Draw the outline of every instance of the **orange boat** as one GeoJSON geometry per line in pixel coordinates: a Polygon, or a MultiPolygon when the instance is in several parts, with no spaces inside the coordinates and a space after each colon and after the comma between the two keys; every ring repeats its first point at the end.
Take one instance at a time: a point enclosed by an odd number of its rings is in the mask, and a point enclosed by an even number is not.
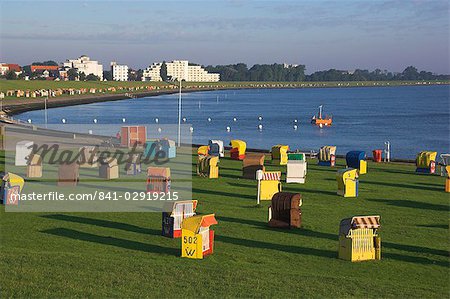
{"type": "Polygon", "coordinates": [[[323,105],[320,105],[319,108],[319,112],[317,116],[315,114],[311,119],[311,123],[318,126],[322,128],[322,127],[327,126],[331,126],[332,124],[332,116],[325,115],[327,116],[323,117],[322,116],[322,111],[323,105]]]}

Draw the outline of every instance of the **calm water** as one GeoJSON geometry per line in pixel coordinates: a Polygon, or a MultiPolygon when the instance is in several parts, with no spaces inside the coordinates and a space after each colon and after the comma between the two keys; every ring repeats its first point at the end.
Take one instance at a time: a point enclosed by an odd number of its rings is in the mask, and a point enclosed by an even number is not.
{"type": "MultiPolygon", "coordinates": [[[[192,137],[194,143],[206,143],[210,139],[222,139],[227,143],[234,138],[246,140],[248,147],[269,149],[274,144],[287,144],[293,149],[317,149],[323,145],[336,145],[338,154],[344,154],[350,150],[364,150],[368,152],[377,148],[382,148],[386,139],[391,142],[391,154],[393,158],[414,158],[417,152],[424,150],[434,150],[440,153],[449,152],[450,127],[449,86],[432,86],[416,87],[407,87],[300,89],[271,89],[203,92],[183,94],[183,115],[195,130],[192,137]],[[321,129],[309,123],[311,116],[316,113],[320,104],[324,105],[324,112],[333,115],[333,127],[321,129]],[[298,119],[298,130],[293,129],[294,119],[298,119]],[[259,131],[257,126],[263,124],[263,130],[259,131]],[[258,119],[260,115],[264,118],[260,123],[258,119]],[[231,128],[230,132],[225,131],[227,126],[231,128]]],[[[159,124],[177,124],[177,111],[178,95],[163,95],[163,96],[49,109],[49,123],[60,123],[63,117],[69,123],[85,124],[93,123],[94,118],[98,119],[98,123],[120,123],[124,117],[128,124],[155,123],[154,118],[159,118],[159,124]]],[[[32,119],[33,123],[44,123],[44,111],[31,111],[18,116],[21,120],[32,119]]]]}

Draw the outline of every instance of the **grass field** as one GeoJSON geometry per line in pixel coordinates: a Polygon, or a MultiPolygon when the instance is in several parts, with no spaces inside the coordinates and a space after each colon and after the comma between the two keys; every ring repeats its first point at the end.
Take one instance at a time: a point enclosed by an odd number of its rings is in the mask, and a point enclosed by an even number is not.
{"type": "MultiPolygon", "coordinates": [[[[446,81],[360,81],[338,82],[258,82],[254,81],[246,82],[229,82],[222,81],[218,82],[183,82],[183,88],[215,88],[220,89],[243,88],[281,88],[279,87],[292,88],[336,87],[389,86],[414,85],[443,84],[449,84],[450,82],[446,81]]],[[[34,80],[30,81],[20,80],[0,80],[0,92],[6,93],[7,90],[31,90],[46,89],[69,88],[98,88],[119,87],[157,86],[162,90],[167,89],[173,83],[159,82],[149,82],[131,81],[127,82],[105,81],[52,81],[34,80]]],[[[4,99],[18,99],[10,96],[4,99]]],[[[26,98],[32,102],[32,98],[26,98]]],[[[144,90],[138,90],[139,93],[144,90]]]]}
{"type": "MultiPolygon", "coordinates": [[[[220,160],[220,179],[212,180],[198,177],[193,173],[193,197],[199,200],[198,213],[215,213],[219,224],[212,227],[216,232],[215,253],[203,260],[180,259],[181,240],[160,237],[161,215],[153,213],[73,213],[69,214],[23,213],[5,213],[3,205],[0,211],[2,298],[15,297],[224,297],[356,297],[449,298],[449,194],[444,192],[444,178],[436,175],[416,175],[412,164],[369,164],[369,173],[360,177],[359,197],[347,199],[336,195],[336,169],[317,166],[315,160],[309,160],[306,184],[283,184],[284,191],[299,192],[303,195],[303,228],[288,230],[271,229],[267,225],[267,208],[270,202],[264,202],[260,208],[255,205],[256,181],[241,179],[241,162],[225,158],[220,160]],[[353,215],[381,215],[382,260],[357,263],[337,259],[339,220],[353,215]]],[[[268,169],[286,169],[269,165],[268,169]]],[[[343,161],[338,159],[339,168],[343,166],[343,161]]]]}

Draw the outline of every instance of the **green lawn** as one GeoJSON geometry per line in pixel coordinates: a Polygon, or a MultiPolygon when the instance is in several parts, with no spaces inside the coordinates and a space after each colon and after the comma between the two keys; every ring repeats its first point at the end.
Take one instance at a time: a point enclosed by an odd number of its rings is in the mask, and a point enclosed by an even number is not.
{"type": "MultiPolygon", "coordinates": [[[[369,164],[369,173],[360,177],[359,198],[347,199],[336,195],[336,169],[317,166],[315,160],[309,160],[307,184],[283,184],[284,191],[299,192],[303,195],[303,225],[301,229],[284,230],[272,229],[267,226],[267,208],[270,202],[263,202],[262,207],[256,207],[256,181],[241,179],[241,162],[227,159],[220,159],[220,179],[211,180],[193,175],[193,195],[199,202],[198,213],[215,213],[219,224],[212,227],[216,232],[215,253],[203,260],[181,259],[181,240],[160,237],[161,215],[153,213],[73,213],[69,214],[5,213],[3,206],[0,211],[1,229],[1,298],[14,297],[231,297],[396,297],[447,298],[449,293],[449,194],[444,192],[444,178],[436,175],[416,175],[412,164],[369,164]],[[340,260],[337,257],[339,221],[353,215],[381,215],[382,260],[356,263],[340,260]]],[[[267,169],[285,169],[270,165],[267,169]]],[[[338,160],[339,167],[343,167],[343,160],[338,160]]]]}
{"type": "MultiPolygon", "coordinates": [[[[244,88],[308,88],[339,87],[350,87],[393,86],[409,85],[450,84],[450,81],[356,81],[340,82],[336,81],[324,82],[259,82],[255,81],[243,82],[231,82],[221,81],[219,82],[183,82],[183,88],[188,89],[209,89],[214,88],[221,89],[244,88]]],[[[102,82],[96,81],[56,81],[34,80],[29,81],[21,80],[0,80],[0,92],[6,93],[7,90],[29,90],[67,88],[95,88],[122,87],[156,86],[163,90],[168,89],[170,85],[177,83],[155,82],[150,82],[132,81],[128,82],[106,81],[102,82]]],[[[4,99],[17,99],[19,98],[9,96],[4,99]]],[[[26,99],[32,101],[34,98],[26,98],[22,97],[18,99],[26,99]]],[[[119,90],[115,93],[123,93],[124,91],[119,90]]],[[[139,90],[136,92],[142,92],[146,90],[139,90]]]]}

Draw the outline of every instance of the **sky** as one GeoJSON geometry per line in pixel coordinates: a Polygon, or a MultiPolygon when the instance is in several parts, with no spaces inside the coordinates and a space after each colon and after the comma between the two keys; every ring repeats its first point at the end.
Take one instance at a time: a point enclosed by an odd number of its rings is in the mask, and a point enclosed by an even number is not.
{"type": "Polygon", "coordinates": [[[154,62],[176,60],[187,60],[204,65],[229,64],[243,62],[249,65],[280,63],[305,64],[307,73],[333,68],[346,70],[379,68],[399,72],[409,65],[415,66],[419,69],[441,74],[450,74],[449,49],[449,25],[450,7],[449,0],[408,0],[386,1],[376,0],[342,1],[242,1],[238,0],[218,1],[79,1],[18,1],[0,0],[0,61],[25,65],[36,61],[53,60],[60,62],[78,57],[84,54],[103,63],[105,70],[112,60],[136,68],[144,68],[154,62]]]}

